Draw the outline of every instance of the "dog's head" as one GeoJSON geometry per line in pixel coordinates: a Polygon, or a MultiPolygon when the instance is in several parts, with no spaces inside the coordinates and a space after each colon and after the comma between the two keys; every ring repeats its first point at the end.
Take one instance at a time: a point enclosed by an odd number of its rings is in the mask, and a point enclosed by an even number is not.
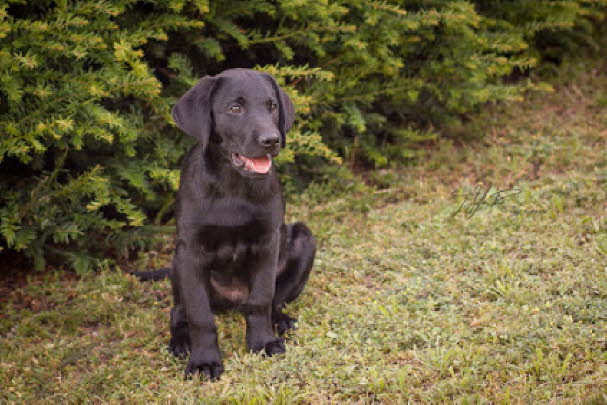
{"type": "Polygon", "coordinates": [[[294,108],[290,99],[269,74],[246,69],[232,69],[215,76],[203,78],[177,101],[172,111],[173,118],[180,129],[199,140],[206,151],[211,134],[216,134],[221,143],[217,146],[238,172],[246,176],[261,177],[269,172],[272,164],[272,157],[277,156],[286,143],[286,134],[293,124],[294,118],[294,108]]]}

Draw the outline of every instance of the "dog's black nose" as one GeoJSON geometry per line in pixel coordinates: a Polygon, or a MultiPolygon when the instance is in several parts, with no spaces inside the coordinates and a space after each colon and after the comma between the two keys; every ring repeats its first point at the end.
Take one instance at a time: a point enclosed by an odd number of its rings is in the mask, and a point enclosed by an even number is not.
{"type": "Polygon", "coordinates": [[[261,135],[258,139],[261,145],[267,149],[272,149],[276,147],[279,142],[279,137],[278,135],[274,133],[269,133],[271,134],[261,135]]]}

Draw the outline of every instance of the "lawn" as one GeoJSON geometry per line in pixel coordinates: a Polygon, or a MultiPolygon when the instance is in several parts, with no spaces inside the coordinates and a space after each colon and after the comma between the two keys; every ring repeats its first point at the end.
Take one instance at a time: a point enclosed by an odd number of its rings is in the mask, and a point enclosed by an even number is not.
{"type": "MultiPolygon", "coordinates": [[[[299,316],[298,330],[287,338],[287,355],[265,358],[247,352],[244,342],[244,320],[237,312],[218,316],[219,341],[224,357],[225,372],[218,382],[182,380],[185,362],[167,353],[170,283],[141,283],[122,271],[109,270],[81,277],[63,271],[28,277],[29,284],[13,290],[1,301],[0,330],[0,401],[122,402],[297,403],[394,403],[421,402],[502,403],[607,403],[607,77],[605,66],[595,66],[571,78],[565,69],[554,93],[531,96],[522,104],[493,107],[466,127],[473,139],[462,145],[444,139],[428,149],[426,158],[411,166],[365,174],[369,186],[331,182],[315,186],[289,206],[288,218],[307,222],[319,239],[319,250],[310,282],[299,300],[288,307],[289,314],[299,316]]],[[[166,254],[139,260],[159,266],[170,258],[166,254]]]]}

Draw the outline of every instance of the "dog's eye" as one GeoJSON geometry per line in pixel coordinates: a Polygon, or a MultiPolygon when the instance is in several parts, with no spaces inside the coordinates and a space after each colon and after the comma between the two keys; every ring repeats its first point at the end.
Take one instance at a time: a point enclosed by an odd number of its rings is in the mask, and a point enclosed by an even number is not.
{"type": "Polygon", "coordinates": [[[242,109],[240,105],[234,105],[229,108],[230,112],[235,113],[241,113],[242,111],[242,109]]]}
{"type": "Polygon", "coordinates": [[[270,110],[272,111],[276,111],[278,107],[276,103],[272,102],[270,105],[270,110]]]}

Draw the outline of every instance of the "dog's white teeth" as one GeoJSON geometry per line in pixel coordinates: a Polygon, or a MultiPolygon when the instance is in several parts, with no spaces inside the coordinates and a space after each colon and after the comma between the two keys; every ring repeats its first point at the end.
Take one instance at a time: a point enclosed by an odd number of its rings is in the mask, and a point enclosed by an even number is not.
{"type": "Polygon", "coordinates": [[[242,159],[240,154],[236,153],[232,153],[232,161],[235,166],[240,167],[244,165],[244,163],[242,159]]]}

